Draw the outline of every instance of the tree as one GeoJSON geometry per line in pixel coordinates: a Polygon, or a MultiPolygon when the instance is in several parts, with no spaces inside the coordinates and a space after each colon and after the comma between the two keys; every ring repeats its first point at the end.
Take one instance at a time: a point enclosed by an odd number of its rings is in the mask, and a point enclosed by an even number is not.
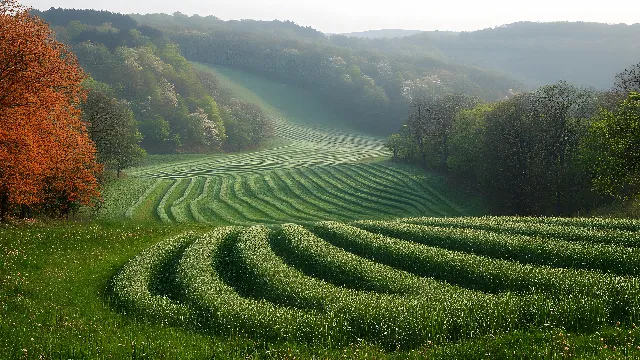
{"type": "Polygon", "coordinates": [[[611,195],[624,199],[637,195],[640,190],[640,94],[632,92],[627,99],[622,102],[616,110],[612,111],[604,109],[597,114],[594,121],[589,129],[589,135],[584,142],[586,152],[593,163],[594,178],[593,183],[595,189],[604,194],[611,195]]]}
{"type": "Polygon", "coordinates": [[[0,0],[0,88],[0,169],[0,217],[5,218],[11,212],[21,207],[51,206],[53,202],[59,213],[67,214],[75,203],[89,204],[99,195],[96,175],[101,169],[95,160],[95,149],[80,118],[79,104],[83,96],[82,83],[84,74],[75,57],[64,45],[54,40],[53,33],[42,20],[29,14],[28,10],[13,0],[0,0]]]}
{"type": "Polygon", "coordinates": [[[132,112],[127,105],[112,98],[97,90],[89,91],[86,101],[83,104],[83,119],[87,125],[89,134],[96,146],[98,161],[108,168],[115,170],[118,178],[123,169],[135,165],[147,154],[139,145],[142,139],[132,112]]]}
{"type": "Polygon", "coordinates": [[[449,141],[450,155],[447,160],[447,168],[454,174],[465,179],[471,183],[477,183],[482,173],[484,161],[483,157],[485,152],[484,143],[486,124],[486,115],[493,109],[492,105],[484,104],[471,109],[460,111],[455,118],[452,127],[449,141]]]}
{"type": "Polygon", "coordinates": [[[618,91],[627,94],[631,92],[640,92],[640,63],[638,63],[616,75],[615,88],[618,91]]]}
{"type": "Polygon", "coordinates": [[[258,147],[263,140],[272,136],[273,131],[270,119],[264,114],[258,106],[251,104],[234,101],[230,107],[224,110],[225,123],[228,137],[226,145],[227,149],[234,151],[242,149],[254,149],[258,147]]]}
{"type": "Polygon", "coordinates": [[[385,143],[385,147],[390,151],[392,152],[392,159],[393,161],[397,161],[399,156],[400,149],[402,142],[402,138],[400,134],[391,134],[387,139],[385,143]]]}
{"type": "Polygon", "coordinates": [[[523,94],[497,104],[485,117],[486,125],[484,145],[482,179],[484,189],[500,208],[506,212],[524,215],[535,214],[559,215],[570,214],[591,204],[591,197],[588,173],[584,168],[584,164],[580,159],[580,143],[586,134],[589,119],[595,111],[597,93],[560,82],[553,85],[545,86],[531,93],[523,94]]]}
{"type": "Polygon", "coordinates": [[[413,100],[409,116],[407,122],[407,126],[414,135],[420,151],[423,165],[427,165],[427,158],[429,155],[437,157],[437,165],[442,171],[447,169],[447,159],[449,155],[449,136],[455,118],[459,111],[470,108],[478,104],[478,100],[462,94],[447,94],[442,96],[424,97],[419,97],[413,100]]]}
{"type": "Polygon", "coordinates": [[[546,196],[537,195],[553,201],[554,214],[558,215],[570,213],[579,209],[573,208],[589,196],[583,190],[589,190],[589,179],[579,166],[578,152],[580,141],[586,135],[588,126],[588,119],[597,112],[598,94],[593,90],[579,88],[561,81],[555,84],[542,87],[531,94],[531,115],[537,126],[533,129],[536,133],[538,148],[540,152],[536,161],[539,167],[535,169],[535,176],[539,182],[545,185],[546,196]]]}

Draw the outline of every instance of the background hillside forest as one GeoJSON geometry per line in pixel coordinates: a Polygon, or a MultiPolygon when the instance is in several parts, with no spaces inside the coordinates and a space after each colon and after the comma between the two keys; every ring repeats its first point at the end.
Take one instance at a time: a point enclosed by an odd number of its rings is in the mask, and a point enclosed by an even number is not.
{"type": "MultiPolygon", "coordinates": [[[[94,11],[54,9],[38,14],[53,26],[57,39],[69,45],[78,58],[79,63],[91,77],[86,86],[92,91],[117,100],[119,106],[132,113],[138,125],[142,148],[151,153],[209,153],[223,150],[242,150],[255,149],[265,137],[270,136],[270,126],[265,115],[250,105],[237,101],[217,85],[217,80],[209,74],[196,71],[182,55],[178,46],[156,29],[142,25],[126,15],[94,11]]],[[[85,112],[90,113],[97,104],[90,101],[85,106],[85,112]]]]}

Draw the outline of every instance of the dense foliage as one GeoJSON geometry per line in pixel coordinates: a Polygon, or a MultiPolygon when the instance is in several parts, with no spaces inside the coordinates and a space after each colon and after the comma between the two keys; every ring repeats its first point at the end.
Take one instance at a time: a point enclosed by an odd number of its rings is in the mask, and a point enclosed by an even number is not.
{"type": "Polygon", "coordinates": [[[0,2],[0,103],[0,195],[0,217],[4,218],[17,210],[23,213],[33,210],[55,214],[68,214],[71,209],[80,204],[90,204],[99,196],[96,176],[102,169],[96,162],[95,147],[88,135],[77,106],[83,97],[81,84],[85,76],[74,55],[61,43],[54,40],[53,34],[46,23],[32,15],[15,1],[8,0],[0,2]]]}
{"type": "MultiPolygon", "coordinates": [[[[595,117],[584,144],[587,153],[591,155],[593,163],[594,186],[600,191],[607,194],[622,197],[632,197],[640,193],[640,155],[639,151],[640,145],[640,94],[633,92],[612,111],[603,108],[595,117]]],[[[636,77],[637,82],[640,77],[636,77]]]]}
{"type": "Polygon", "coordinates": [[[228,100],[220,105],[215,97],[220,91],[210,88],[215,79],[203,78],[182,55],[177,45],[165,38],[161,32],[151,27],[139,24],[129,16],[102,11],[52,9],[38,14],[55,26],[57,37],[72,46],[82,66],[95,80],[107,84],[112,90],[114,97],[126,103],[133,113],[142,137],[142,147],[150,153],[190,152],[207,153],[219,151],[224,144],[231,150],[256,148],[269,134],[269,122],[261,111],[247,112],[245,104],[228,100]],[[250,139],[246,140],[236,136],[238,132],[247,133],[250,139]],[[234,136],[227,138],[226,123],[234,136]],[[247,127],[253,132],[246,132],[247,127]]]}
{"type": "Polygon", "coordinates": [[[95,87],[88,93],[87,98],[82,104],[83,120],[87,126],[89,134],[96,147],[98,161],[107,168],[116,171],[118,177],[123,169],[138,164],[147,153],[139,146],[142,136],[139,132],[133,113],[125,102],[120,102],[102,92],[95,87]]]}
{"type": "Polygon", "coordinates": [[[493,202],[497,212],[516,214],[569,214],[590,209],[608,200],[607,196],[630,198],[638,194],[637,181],[637,146],[640,136],[637,132],[640,116],[637,109],[637,94],[632,92],[625,101],[621,101],[637,82],[637,65],[618,75],[618,92],[602,92],[578,87],[562,82],[540,88],[532,92],[519,94],[499,102],[469,107],[459,95],[454,107],[437,97],[427,96],[414,99],[403,132],[388,139],[387,147],[394,152],[394,158],[416,161],[425,166],[448,171],[474,186],[493,202]]]}

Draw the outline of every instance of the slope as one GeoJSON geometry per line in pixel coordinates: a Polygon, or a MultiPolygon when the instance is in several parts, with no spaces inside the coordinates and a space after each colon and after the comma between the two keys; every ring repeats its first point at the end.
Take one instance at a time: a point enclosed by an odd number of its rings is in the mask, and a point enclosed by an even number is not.
{"type": "Polygon", "coordinates": [[[467,200],[459,197],[453,200],[449,198],[449,190],[441,177],[409,167],[384,161],[387,155],[382,139],[350,131],[341,118],[321,106],[311,94],[291,86],[282,85],[259,76],[225,68],[209,68],[203,65],[197,65],[200,70],[215,71],[221,80],[240,100],[256,104],[273,118],[275,134],[281,145],[246,153],[171,158],[166,156],[157,162],[131,170],[127,182],[131,184],[107,189],[107,205],[102,212],[106,218],[128,218],[140,221],[160,221],[168,223],[199,222],[226,225],[272,224],[291,222],[302,223],[325,220],[386,219],[402,216],[459,216],[464,214],[481,212],[472,203],[466,207],[459,205],[467,200]]]}

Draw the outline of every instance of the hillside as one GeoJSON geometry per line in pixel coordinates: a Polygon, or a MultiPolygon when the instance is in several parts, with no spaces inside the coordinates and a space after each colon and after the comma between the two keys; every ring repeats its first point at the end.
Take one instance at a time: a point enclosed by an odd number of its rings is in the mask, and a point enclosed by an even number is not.
{"type": "Polygon", "coordinates": [[[397,38],[419,34],[424,31],[418,30],[390,29],[382,29],[380,30],[370,30],[359,32],[344,33],[340,34],[346,36],[350,37],[367,38],[371,39],[382,38],[397,38]]]}
{"type": "Polygon", "coordinates": [[[532,86],[539,86],[565,80],[571,83],[603,89],[611,88],[614,76],[619,72],[638,62],[640,58],[640,24],[631,25],[576,22],[535,23],[520,22],[472,32],[465,32],[452,36],[443,37],[429,33],[419,34],[408,38],[398,39],[395,47],[406,47],[415,46],[427,48],[434,47],[450,61],[501,72],[532,86]]]}
{"type": "Polygon", "coordinates": [[[104,97],[111,98],[133,115],[142,136],[142,147],[150,153],[215,153],[224,150],[245,150],[257,148],[263,140],[270,136],[269,122],[265,115],[241,102],[235,101],[217,87],[217,80],[212,75],[201,77],[181,54],[179,47],[168,39],[157,29],[138,23],[129,16],[104,11],[61,9],[52,9],[35,13],[52,25],[57,39],[68,45],[76,55],[81,66],[89,77],[84,86],[94,91],[103,93],[104,97]]]}
{"type": "Polygon", "coordinates": [[[213,73],[234,96],[259,107],[274,120],[274,137],[279,139],[279,145],[248,153],[180,158],[163,158],[150,164],[128,171],[128,178],[106,189],[106,202],[100,216],[107,219],[130,219],[136,221],[159,221],[167,223],[207,223],[223,225],[274,224],[296,222],[304,223],[325,220],[386,219],[398,216],[453,216],[482,213],[481,206],[451,191],[441,176],[423,172],[412,167],[382,161],[388,156],[382,139],[349,130],[347,122],[327,109],[309,92],[259,76],[227,68],[195,64],[197,69],[213,73]]]}
{"type": "Polygon", "coordinates": [[[331,37],[311,35],[310,29],[290,23],[242,21],[235,23],[192,16],[152,14],[134,17],[141,23],[159,28],[173,41],[180,45],[183,55],[190,61],[233,67],[265,76],[277,81],[298,86],[313,92],[316,96],[341,114],[347,115],[354,127],[382,135],[386,135],[400,127],[411,98],[422,92],[440,93],[460,92],[491,100],[503,98],[514,91],[523,90],[523,85],[497,72],[459,64],[444,60],[439,54],[419,52],[384,52],[365,46],[351,46],[350,44],[366,40],[337,35],[331,37]]]}

